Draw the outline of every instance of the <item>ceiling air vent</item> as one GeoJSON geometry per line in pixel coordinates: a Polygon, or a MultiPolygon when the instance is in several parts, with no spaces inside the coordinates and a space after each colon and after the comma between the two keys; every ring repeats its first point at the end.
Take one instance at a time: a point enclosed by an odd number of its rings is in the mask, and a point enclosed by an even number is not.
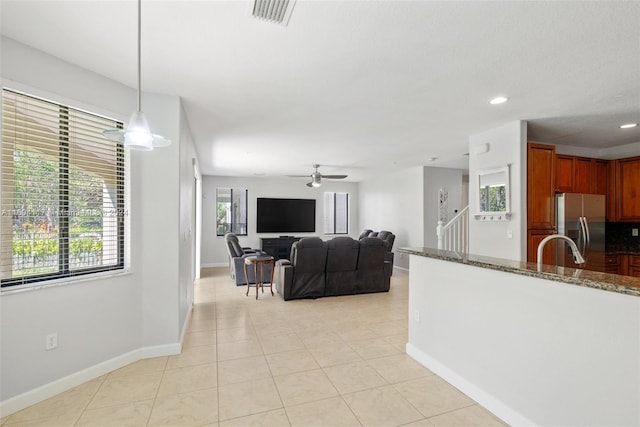
{"type": "Polygon", "coordinates": [[[295,2],[295,0],[254,0],[252,6],[251,15],[256,18],[284,26],[288,24],[295,2]]]}

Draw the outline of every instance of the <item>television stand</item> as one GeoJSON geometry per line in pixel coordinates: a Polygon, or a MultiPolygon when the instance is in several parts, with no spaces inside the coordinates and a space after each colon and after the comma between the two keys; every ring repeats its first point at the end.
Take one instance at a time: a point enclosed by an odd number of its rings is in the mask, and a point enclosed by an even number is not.
{"type": "Polygon", "coordinates": [[[288,236],[281,236],[283,237],[269,238],[260,238],[261,250],[265,252],[269,255],[274,257],[275,260],[282,259],[290,259],[291,247],[293,243],[301,239],[300,237],[288,236]]]}

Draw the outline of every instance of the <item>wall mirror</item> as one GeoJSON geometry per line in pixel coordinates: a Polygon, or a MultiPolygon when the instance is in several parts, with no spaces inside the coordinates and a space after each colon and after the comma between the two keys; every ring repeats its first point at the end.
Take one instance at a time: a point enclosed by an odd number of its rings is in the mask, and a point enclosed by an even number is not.
{"type": "Polygon", "coordinates": [[[485,220],[507,220],[510,216],[510,198],[509,165],[500,168],[482,171],[478,172],[478,182],[479,212],[474,216],[478,219],[485,220]]]}

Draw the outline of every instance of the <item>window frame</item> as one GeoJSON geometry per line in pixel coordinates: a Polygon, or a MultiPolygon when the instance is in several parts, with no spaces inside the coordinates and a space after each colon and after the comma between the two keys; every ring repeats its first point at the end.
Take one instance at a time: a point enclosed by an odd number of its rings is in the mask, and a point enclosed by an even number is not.
{"type": "Polygon", "coordinates": [[[235,234],[238,236],[248,236],[249,232],[248,203],[248,188],[216,187],[216,199],[215,204],[216,218],[215,222],[216,226],[216,237],[224,237],[225,234],[230,232],[235,234]],[[217,215],[219,202],[219,190],[229,190],[230,207],[230,211],[229,215],[232,220],[228,225],[230,229],[224,231],[220,234],[217,215]],[[235,225],[241,225],[244,223],[237,223],[233,222],[234,212],[233,197],[234,191],[239,191],[244,192],[244,210],[246,221],[244,224],[244,233],[235,231],[233,231],[235,225]]]}
{"type": "Polygon", "coordinates": [[[324,226],[324,235],[348,235],[349,233],[350,198],[348,192],[325,192],[323,201],[327,201],[326,200],[327,195],[332,195],[333,199],[332,208],[330,212],[328,212],[329,208],[326,202],[323,207],[325,217],[324,226]],[[345,232],[340,232],[336,231],[338,222],[338,212],[337,205],[338,195],[344,195],[346,199],[345,202],[346,208],[344,214],[345,232]],[[332,222],[333,226],[333,229],[327,230],[326,218],[328,215],[332,216],[333,220],[332,222]]]}
{"type": "MultiPolygon", "coordinates": [[[[0,289],[4,291],[19,289],[33,285],[52,285],[77,278],[87,279],[91,275],[102,273],[116,272],[121,273],[125,270],[128,247],[128,222],[126,218],[128,214],[128,156],[122,143],[105,140],[105,144],[116,144],[115,165],[112,177],[115,178],[115,190],[116,209],[115,234],[116,262],[112,264],[71,269],[70,231],[71,227],[69,216],[60,215],[58,219],[58,269],[54,272],[35,274],[18,277],[0,278],[0,289]]],[[[6,92],[18,97],[30,98],[36,102],[48,103],[58,108],[58,190],[58,212],[70,212],[70,200],[73,186],[69,185],[69,171],[74,167],[74,163],[69,154],[69,142],[73,135],[70,125],[71,113],[91,116],[102,120],[106,119],[113,122],[114,127],[124,129],[124,123],[119,120],[63,103],[46,99],[23,91],[2,87],[0,92],[3,98],[6,92]]],[[[2,148],[0,152],[4,151],[4,127],[2,127],[1,140],[2,148]]],[[[3,211],[5,206],[0,206],[3,211]]]]}

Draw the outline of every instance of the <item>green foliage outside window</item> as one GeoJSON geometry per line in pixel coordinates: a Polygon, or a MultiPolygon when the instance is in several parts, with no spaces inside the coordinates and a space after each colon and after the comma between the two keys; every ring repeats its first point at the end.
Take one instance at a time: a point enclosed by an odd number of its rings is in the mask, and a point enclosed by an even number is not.
{"type": "MultiPolygon", "coordinates": [[[[58,267],[59,241],[59,223],[61,215],[66,215],[59,208],[59,177],[58,162],[37,153],[16,149],[14,153],[13,176],[14,203],[13,228],[13,276],[18,277],[27,274],[37,274],[55,271],[58,267]]],[[[72,189],[66,216],[69,220],[70,231],[69,238],[70,264],[73,268],[100,265],[102,256],[102,215],[103,185],[101,179],[72,167],[69,171],[69,181],[72,189]],[[89,235],[93,237],[82,237],[89,235]]]]}
{"type": "Polygon", "coordinates": [[[503,185],[488,185],[480,188],[480,212],[502,212],[506,211],[506,187],[503,185]]]}

